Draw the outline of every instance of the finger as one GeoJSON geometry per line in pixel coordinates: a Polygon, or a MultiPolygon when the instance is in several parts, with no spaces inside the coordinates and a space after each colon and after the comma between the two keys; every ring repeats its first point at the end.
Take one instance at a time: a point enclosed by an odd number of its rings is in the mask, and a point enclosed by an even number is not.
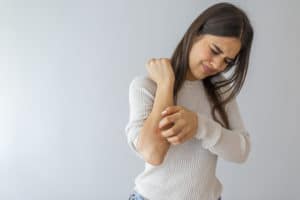
{"type": "Polygon", "coordinates": [[[180,106],[168,106],[167,108],[162,111],[161,115],[164,116],[178,112],[183,108],[180,106]]]}
{"type": "Polygon", "coordinates": [[[163,117],[160,121],[158,125],[159,128],[163,129],[164,127],[176,122],[179,118],[180,120],[180,114],[178,113],[173,114],[168,116],[163,117]]]}
{"type": "Polygon", "coordinates": [[[173,145],[177,145],[181,143],[181,139],[179,137],[175,136],[173,137],[171,137],[167,138],[167,141],[173,145]]]}
{"type": "Polygon", "coordinates": [[[163,137],[171,137],[177,135],[181,132],[184,127],[183,123],[180,121],[178,121],[172,128],[162,131],[161,134],[163,137]]]}
{"type": "Polygon", "coordinates": [[[181,130],[181,132],[174,136],[171,136],[167,138],[168,142],[175,145],[178,144],[184,143],[188,138],[187,132],[187,128],[185,128],[181,130]]]}

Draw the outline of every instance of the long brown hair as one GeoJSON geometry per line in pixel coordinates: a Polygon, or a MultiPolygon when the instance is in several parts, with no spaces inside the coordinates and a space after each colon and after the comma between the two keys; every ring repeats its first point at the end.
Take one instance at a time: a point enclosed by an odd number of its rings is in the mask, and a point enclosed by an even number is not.
{"type": "Polygon", "coordinates": [[[250,53],[253,37],[253,29],[245,12],[239,8],[229,3],[218,3],[208,8],[199,15],[190,26],[177,46],[171,58],[171,63],[175,74],[174,97],[175,103],[177,99],[177,94],[183,83],[186,77],[187,71],[189,67],[189,53],[196,37],[200,36],[202,34],[209,34],[217,36],[226,36],[239,38],[241,42],[241,48],[234,62],[228,65],[224,71],[214,75],[204,78],[203,82],[206,92],[213,106],[212,113],[213,118],[217,121],[224,127],[229,128],[229,124],[228,117],[225,110],[225,105],[232,99],[237,96],[241,89],[247,74],[250,53]],[[219,77],[223,77],[222,73],[227,73],[230,69],[233,71],[230,76],[226,79],[221,80],[219,77]],[[216,116],[216,112],[219,112],[222,121],[218,120],[216,116]],[[230,92],[226,99],[223,94],[230,92]],[[221,81],[213,81],[217,79],[221,81]],[[224,87],[227,90],[224,92],[224,87]]]}

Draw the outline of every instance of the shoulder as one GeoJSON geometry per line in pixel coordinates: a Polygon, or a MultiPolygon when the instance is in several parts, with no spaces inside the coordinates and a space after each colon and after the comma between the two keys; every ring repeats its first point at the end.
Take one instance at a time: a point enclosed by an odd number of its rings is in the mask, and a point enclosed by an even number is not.
{"type": "Polygon", "coordinates": [[[156,91],[157,86],[155,82],[149,77],[145,75],[141,75],[134,77],[130,83],[130,87],[129,85],[130,90],[136,90],[143,91],[149,93],[154,96],[154,95],[156,91]]]}
{"type": "Polygon", "coordinates": [[[157,87],[155,82],[149,77],[145,75],[141,75],[134,77],[130,83],[129,90],[129,95],[133,98],[137,98],[138,96],[142,96],[147,99],[154,99],[156,90],[157,87]]]}

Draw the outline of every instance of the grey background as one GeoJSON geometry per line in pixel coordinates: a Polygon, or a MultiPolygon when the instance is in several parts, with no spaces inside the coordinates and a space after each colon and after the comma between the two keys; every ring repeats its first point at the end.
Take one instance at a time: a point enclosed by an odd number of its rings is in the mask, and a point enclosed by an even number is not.
{"type": "MultiPolygon", "coordinates": [[[[128,85],[135,75],[146,74],[145,63],[150,57],[169,57],[191,22],[206,8],[217,1],[183,1],[159,0],[145,1],[132,0],[96,1],[89,0],[81,1],[33,1],[10,1],[0,0],[0,200],[66,200],[127,199],[133,187],[133,180],[143,168],[143,162],[132,153],[127,145],[124,129],[128,119],[128,85]]],[[[299,82],[299,43],[300,26],[299,1],[274,1],[246,0],[233,2],[247,11],[255,30],[255,36],[249,72],[245,85],[238,98],[241,112],[252,139],[252,150],[248,161],[242,165],[219,160],[218,175],[224,185],[223,199],[239,200],[268,199],[277,200],[298,198],[300,160],[298,155],[300,151],[299,142],[299,108],[300,96],[298,86],[299,82]]]]}

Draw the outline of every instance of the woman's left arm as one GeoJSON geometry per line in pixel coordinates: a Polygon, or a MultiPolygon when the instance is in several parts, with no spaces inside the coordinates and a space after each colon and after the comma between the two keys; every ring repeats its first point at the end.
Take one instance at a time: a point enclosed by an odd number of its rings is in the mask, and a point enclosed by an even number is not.
{"type": "Polygon", "coordinates": [[[198,118],[198,128],[194,136],[197,139],[201,140],[203,148],[207,149],[213,153],[226,160],[238,163],[242,163],[246,161],[248,157],[250,150],[251,144],[250,137],[245,127],[235,98],[227,104],[226,109],[228,116],[230,128],[229,129],[223,128],[220,124],[204,115],[200,113],[196,113],[198,118]]]}
{"type": "Polygon", "coordinates": [[[182,106],[172,106],[167,108],[165,113],[161,114],[164,116],[159,125],[161,128],[173,122],[173,127],[165,131],[162,131],[162,136],[167,138],[167,139],[171,144],[176,145],[180,144],[192,138],[200,139],[203,148],[207,149],[213,153],[226,160],[238,163],[242,163],[246,161],[250,151],[251,144],[249,135],[244,126],[244,124],[239,111],[238,105],[235,99],[233,99],[226,105],[225,110],[228,115],[229,125],[230,125],[229,129],[224,128],[217,122],[204,114],[194,112],[182,106]]]}

